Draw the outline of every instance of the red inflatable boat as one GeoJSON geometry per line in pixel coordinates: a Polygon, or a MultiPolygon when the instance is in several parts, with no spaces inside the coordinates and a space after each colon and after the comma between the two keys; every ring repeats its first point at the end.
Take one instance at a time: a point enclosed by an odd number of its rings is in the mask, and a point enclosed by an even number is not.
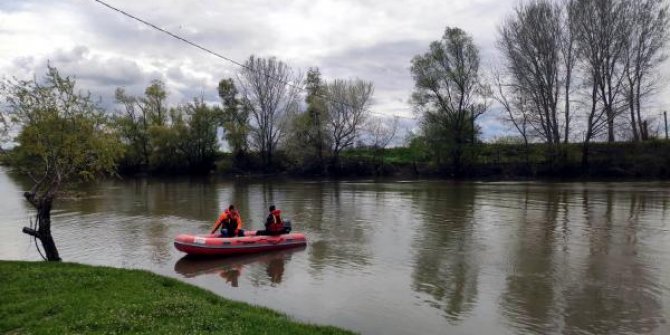
{"type": "Polygon", "coordinates": [[[303,233],[290,233],[277,236],[256,236],[254,231],[245,231],[245,237],[221,238],[218,234],[208,235],[192,235],[186,234],[178,235],[175,239],[174,244],[177,249],[190,255],[224,255],[245,254],[282,249],[306,245],[306,239],[303,233]]]}

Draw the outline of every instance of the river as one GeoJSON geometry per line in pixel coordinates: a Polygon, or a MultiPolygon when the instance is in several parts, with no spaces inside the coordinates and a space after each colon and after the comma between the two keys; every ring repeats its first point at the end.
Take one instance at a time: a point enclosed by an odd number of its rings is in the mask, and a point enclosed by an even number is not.
{"type": "MultiPolygon", "coordinates": [[[[227,298],[264,306],[286,313],[296,320],[337,326],[366,334],[541,334],[670,333],[670,182],[635,182],[590,183],[408,181],[404,182],[344,181],[335,182],[230,180],[220,178],[137,179],[105,181],[78,189],[86,196],[58,201],[53,212],[53,233],[64,261],[128,268],[145,269],[202,287],[227,298]],[[239,207],[247,229],[261,229],[267,205],[276,204],[293,222],[294,230],[306,233],[308,244],[305,248],[249,256],[199,261],[184,258],[173,246],[173,238],[180,233],[205,233],[218,215],[230,202],[239,207]]],[[[39,260],[31,239],[21,233],[21,227],[28,224],[31,211],[20,195],[30,184],[5,170],[0,170],[0,259],[39,260]]]]}

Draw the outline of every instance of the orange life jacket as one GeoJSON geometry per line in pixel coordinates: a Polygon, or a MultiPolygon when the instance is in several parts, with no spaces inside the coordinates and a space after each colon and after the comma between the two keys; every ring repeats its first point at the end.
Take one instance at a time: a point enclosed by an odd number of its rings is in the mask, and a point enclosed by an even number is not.
{"type": "Polygon", "coordinates": [[[269,230],[273,232],[278,232],[283,231],[284,226],[280,215],[282,211],[278,210],[271,211],[272,221],[269,226],[269,230]]]}
{"type": "Polygon", "coordinates": [[[212,232],[219,228],[226,228],[226,229],[236,223],[234,230],[235,235],[237,235],[239,231],[242,227],[242,220],[238,212],[236,211],[231,212],[230,210],[226,209],[218,218],[213,227],[212,232]]]}
{"type": "Polygon", "coordinates": [[[238,212],[235,210],[231,212],[231,211],[227,209],[223,212],[225,213],[227,217],[225,220],[224,225],[227,227],[225,228],[229,227],[234,226],[234,232],[236,236],[238,232],[242,227],[242,220],[238,212]]]}

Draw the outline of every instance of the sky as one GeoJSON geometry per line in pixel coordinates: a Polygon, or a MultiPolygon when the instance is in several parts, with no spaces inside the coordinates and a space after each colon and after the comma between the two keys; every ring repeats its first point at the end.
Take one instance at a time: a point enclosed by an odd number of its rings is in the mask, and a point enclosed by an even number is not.
{"type": "MultiPolygon", "coordinates": [[[[336,78],[358,78],[371,81],[376,85],[372,110],[375,114],[402,117],[401,122],[408,129],[416,122],[408,101],[414,87],[409,68],[412,56],[426,52],[430,42],[440,39],[446,26],[459,27],[471,34],[480,50],[483,68],[495,62],[498,56],[495,46],[498,25],[512,10],[518,0],[418,0],[412,1],[332,0],[301,0],[283,1],[261,0],[230,1],[218,0],[168,0],[156,1],[104,0],[110,4],[239,62],[243,62],[251,55],[266,57],[274,56],[290,65],[295,71],[305,73],[309,67],[318,67],[327,81],[336,78]]],[[[161,79],[167,84],[170,103],[183,103],[200,96],[211,102],[217,102],[216,88],[219,80],[237,75],[238,67],[156,31],[90,0],[1,0],[0,5],[0,75],[27,79],[45,74],[47,62],[77,79],[79,87],[101,97],[104,105],[114,110],[113,94],[116,87],[124,87],[130,94],[140,95],[152,79],[161,79]]],[[[491,138],[511,131],[494,113],[479,120],[486,138],[491,138]]]]}

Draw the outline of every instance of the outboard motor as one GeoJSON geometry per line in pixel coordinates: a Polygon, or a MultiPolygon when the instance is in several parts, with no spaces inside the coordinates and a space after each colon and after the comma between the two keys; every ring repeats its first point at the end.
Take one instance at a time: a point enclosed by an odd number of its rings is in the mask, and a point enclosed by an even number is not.
{"type": "Polygon", "coordinates": [[[283,221],[283,233],[287,234],[291,232],[292,228],[292,225],[291,220],[287,219],[286,219],[284,220],[283,221]]]}

